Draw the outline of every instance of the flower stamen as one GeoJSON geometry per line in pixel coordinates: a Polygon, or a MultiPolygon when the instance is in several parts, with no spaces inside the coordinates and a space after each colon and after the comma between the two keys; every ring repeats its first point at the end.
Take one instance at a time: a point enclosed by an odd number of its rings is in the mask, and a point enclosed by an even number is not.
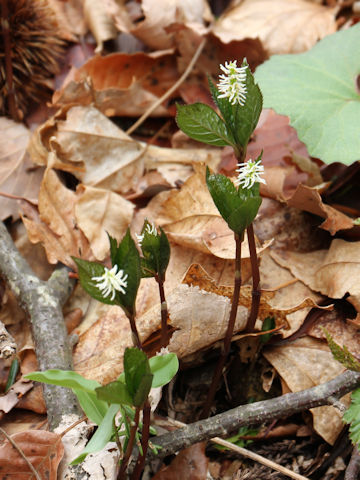
{"type": "Polygon", "coordinates": [[[266,184],[266,180],[260,176],[264,174],[264,167],[261,163],[261,160],[253,161],[249,158],[248,162],[240,163],[236,166],[240,167],[235,170],[240,173],[237,178],[234,182],[236,186],[240,185],[244,188],[251,189],[256,182],[266,184]]]}
{"type": "Polygon", "coordinates": [[[127,282],[128,274],[124,274],[123,270],[118,270],[118,265],[114,265],[111,269],[105,268],[103,275],[91,277],[93,281],[96,282],[96,286],[101,292],[105,299],[111,294],[110,300],[114,300],[117,291],[123,294],[126,294],[127,282]]]}
{"type": "Polygon", "coordinates": [[[220,65],[221,70],[226,74],[224,75],[219,75],[219,79],[218,88],[221,93],[217,98],[229,98],[230,103],[235,106],[236,102],[242,106],[245,104],[247,91],[246,86],[246,74],[247,64],[243,67],[237,67],[237,61],[235,60],[229,62],[225,62],[225,66],[220,65]]]}

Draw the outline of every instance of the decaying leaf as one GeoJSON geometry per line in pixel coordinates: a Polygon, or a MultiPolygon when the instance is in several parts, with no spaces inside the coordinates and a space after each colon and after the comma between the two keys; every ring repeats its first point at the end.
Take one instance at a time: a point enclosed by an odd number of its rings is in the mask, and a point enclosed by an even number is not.
{"type": "MultiPolygon", "coordinates": [[[[33,164],[26,153],[26,149],[30,138],[30,131],[22,124],[17,123],[2,116],[0,119],[0,192],[22,198],[32,202],[36,204],[40,186],[41,179],[43,174],[43,169],[35,168],[33,164]]],[[[0,218],[2,221],[11,216],[13,221],[19,218],[19,208],[17,200],[0,196],[1,213],[0,218]]]]}
{"type": "Polygon", "coordinates": [[[108,40],[115,38],[117,34],[113,19],[111,17],[107,12],[102,1],[100,0],[85,0],[83,8],[84,8],[84,15],[90,30],[97,42],[96,52],[101,52],[103,47],[103,43],[108,40]]]}
{"type": "Polygon", "coordinates": [[[296,53],[305,51],[312,47],[319,39],[336,31],[336,24],[335,19],[336,9],[322,6],[305,0],[276,0],[271,2],[271,8],[267,0],[246,0],[233,2],[233,7],[223,14],[213,28],[213,32],[225,43],[234,40],[241,40],[245,38],[254,38],[259,37],[270,54],[296,53]]]}
{"type": "MultiPolygon", "coordinates": [[[[28,430],[28,431],[14,434],[11,437],[21,449],[29,461],[37,471],[40,477],[49,480],[56,480],[58,467],[64,453],[64,449],[59,435],[52,432],[41,430],[28,430]]],[[[0,474],[4,478],[32,478],[33,474],[28,465],[19,453],[7,439],[0,448],[0,474]]]]}
{"type": "Polygon", "coordinates": [[[189,480],[206,480],[207,476],[209,460],[205,454],[205,442],[195,444],[190,447],[183,450],[177,455],[170,465],[159,471],[153,478],[155,480],[172,480],[175,478],[183,478],[189,480]]]}
{"type": "Polygon", "coordinates": [[[360,289],[358,280],[360,272],[360,242],[350,242],[340,239],[334,239],[331,244],[329,250],[318,250],[307,253],[303,253],[280,250],[272,251],[271,254],[273,258],[277,263],[291,271],[293,275],[311,288],[314,292],[319,292],[331,298],[341,298],[347,293],[354,295],[359,295],[360,289]]]}
{"type": "MultiPolygon", "coordinates": [[[[273,347],[264,351],[264,355],[269,362],[274,366],[286,384],[290,391],[295,392],[303,390],[325,382],[335,377],[344,371],[344,367],[334,359],[326,343],[309,337],[305,337],[295,341],[290,344],[277,347],[273,347]]],[[[323,406],[312,410],[314,426],[315,431],[325,439],[330,445],[334,443],[343,426],[340,413],[333,407],[323,406]]],[[[343,398],[342,401],[349,404],[348,398],[343,398]]]]}

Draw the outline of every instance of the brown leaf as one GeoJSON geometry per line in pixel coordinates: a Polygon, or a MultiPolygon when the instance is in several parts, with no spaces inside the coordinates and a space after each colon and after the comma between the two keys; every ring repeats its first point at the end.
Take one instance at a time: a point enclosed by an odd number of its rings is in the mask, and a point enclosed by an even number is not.
{"type": "Polygon", "coordinates": [[[320,226],[322,228],[329,231],[333,235],[340,230],[350,229],[354,227],[353,219],[344,214],[332,207],[324,203],[323,202],[319,192],[316,188],[312,188],[303,184],[299,184],[295,192],[291,198],[287,199],[287,205],[304,210],[326,219],[320,226]]]}
{"type": "Polygon", "coordinates": [[[170,3],[166,0],[142,0],[142,10],[145,16],[145,20],[140,23],[130,32],[152,49],[157,50],[165,50],[163,49],[174,47],[173,35],[169,31],[169,26],[175,23],[186,24],[199,33],[205,33],[206,29],[204,24],[213,20],[210,8],[205,0],[176,0],[170,3]]]}
{"type": "MultiPolygon", "coordinates": [[[[53,97],[53,103],[59,106],[74,103],[82,105],[92,105],[108,116],[139,116],[145,111],[176,82],[179,76],[174,55],[165,54],[154,56],[143,53],[128,54],[124,53],[115,53],[105,56],[95,56],[78,69],[71,72],[62,89],[56,92],[53,97]]],[[[153,115],[169,115],[166,107],[160,106],[154,111],[153,115]]]]}
{"type": "Polygon", "coordinates": [[[268,0],[246,0],[233,2],[233,6],[225,12],[215,24],[212,32],[225,43],[235,40],[241,40],[247,38],[260,38],[269,54],[299,53],[308,50],[320,39],[336,31],[336,23],[335,19],[336,9],[322,6],[305,0],[273,0],[270,7],[268,0]]]}
{"type": "Polygon", "coordinates": [[[360,242],[350,242],[340,239],[334,239],[331,244],[329,250],[317,250],[313,252],[303,253],[280,250],[272,251],[271,256],[277,263],[291,271],[294,276],[310,287],[313,291],[321,293],[331,298],[341,298],[347,293],[354,295],[360,295],[360,288],[357,280],[360,274],[360,242]]]}
{"type": "Polygon", "coordinates": [[[18,404],[19,399],[27,392],[33,388],[32,382],[27,381],[20,379],[12,385],[8,392],[0,397],[0,410],[3,412],[8,413],[14,406],[18,404]]]}
{"type": "Polygon", "coordinates": [[[103,260],[109,254],[109,241],[107,233],[114,237],[119,241],[123,238],[130,223],[133,215],[134,205],[119,195],[108,190],[101,189],[80,185],[77,189],[78,199],[75,206],[75,216],[77,224],[84,233],[97,260],[103,260]]]}
{"type": "MultiPolygon", "coordinates": [[[[264,350],[264,356],[276,369],[291,391],[296,392],[327,382],[344,371],[344,367],[334,359],[326,343],[314,339],[309,337],[305,337],[295,341],[290,344],[271,348],[264,350]]],[[[343,427],[340,413],[334,407],[324,406],[312,410],[315,431],[325,439],[328,443],[333,444],[343,427]]],[[[342,399],[345,403],[347,403],[347,399],[342,399]]]]}
{"type": "Polygon", "coordinates": [[[96,52],[101,52],[103,48],[103,43],[116,37],[117,33],[113,20],[104,7],[102,0],[84,0],[83,10],[86,22],[97,43],[96,52]]]}
{"type": "Polygon", "coordinates": [[[208,463],[208,459],[205,454],[205,443],[198,443],[181,451],[175,458],[170,465],[159,471],[153,478],[153,480],[207,480],[208,463]]]}
{"type": "MultiPolygon", "coordinates": [[[[30,133],[28,129],[23,125],[3,117],[0,120],[0,129],[1,133],[0,146],[0,192],[20,197],[36,203],[41,181],[43,170],[35,167],[26,153],[26,149],[29,141],[30,133]]],[[[1,214],[0,219],[3,220],[11,216],[13,220],[19,219],[19,207],[16,200],[0,196],[1,214]]]]}
{"type": "Polygon", "coordinates": [[[45,172],[39,195],[39,212],[28,204],[23,204],[23,220],[28,232],[29,238],[33,243],[42,242],[44,245],[49,263],[56,263],[60,261],[74,269],[75,265],[70,255],[81,256],[87,259],[91,259],[92,255],[89,245],[84,235],[76,225],[74,210],[76,199],[76,194],[64,186],[60,181],[55,171],[48,168],[45,172]]]}
{"type": "MultiPolygon", "coordinates": [[[[40,430],[29,430],[25,432],[17,433],[11,436],[12,440],[21,448],[26,457],[38,472],[42,480],[56,480],[58,467],[64,453],[64,449],[59,435],[51,432],[40,430]]],[[[17,480],[30,480],[35,477],[28,465],[11,443],[7,439],[0,448],[0,474],[3,479],[7,478],[17,480]]]]}

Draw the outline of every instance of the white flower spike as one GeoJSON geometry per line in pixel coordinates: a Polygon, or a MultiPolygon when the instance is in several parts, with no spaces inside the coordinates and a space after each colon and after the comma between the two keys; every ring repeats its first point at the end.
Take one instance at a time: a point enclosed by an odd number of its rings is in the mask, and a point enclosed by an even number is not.
{"type": "Polygon", "coordinates": [[[226,74],[224,75],[220,75],[219,78],[218,88],[221,93],[218,98],[229,98],[229,100],[232,105],[239,104],[242,106],[245,104],[247,91],[246,88],[246,72],[247,66],[241,67],[237,67],[237,62],[235,59],[234,61],[226,62],[224,67],[221,63],[220,66],[221,70],[226,74]]]}
{"type": "Polygon", "coordinates": [[[240,173],[234,183],[237,186],[241,185],[244,188],[251,189],[256,182],[266,184],[265,178],[261,178],[261,175],[264,174],[264,168],[260,160],[256,161],[249,159],[248,162],[240,163],[236,166],[240,167],[235,171],[240,173]]]}
{"type": "Polygon", "coordinates": [[[100,289],[102,294],[106,298],[111,294],[110,300],[114,300],[117,291],[123,294],[127,293],[126,292],[127,285],[127,281],[128,274],[124,274],[123,270],[118,270],[118,265],[114,265],[112,269],[105,268],[103,275],[99,276],[92,277],[92,280],[96,282],[96,287],[100,289]]]}
{"type": "MultiPolygon", "coordinates": [[[[145,231],[151,235],[157,236],[158,234],[157,230],[154,224],[152,223],[148,223],[146,226],[145,231]]],[[[139,245],[141,247],[143,239],[144,239],[144,234],[135,234],[139,245]]]]}

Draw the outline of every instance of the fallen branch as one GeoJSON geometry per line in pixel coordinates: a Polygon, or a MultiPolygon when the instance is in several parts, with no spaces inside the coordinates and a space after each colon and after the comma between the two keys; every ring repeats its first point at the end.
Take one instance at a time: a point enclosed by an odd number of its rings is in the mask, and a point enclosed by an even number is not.
{"type": "Polygon", "coordinates": [[[229,436],[242,426],[257,425],[267,421],[284,417],[319,406],[332,404],[334,397],[340,398],[349,392],[360,386],[360,372],[347,371],[332,380],[312,388],[298,392],[285,394],[276,398],[247,405],[243,405],[207,419],[193,423],[175,431],[151,439],[152,442],[161,448],[157,456],[150,450],[147,456],[148,461],[158,458],[163,458],[199,442],[209,440],[216,436],[223,437],[229,436]]]}
{"type": "MultiPolygon", "coordinates": [[[[62,305],[71,291],[71,287],[66,269],[55,270],[47,283],[37,277],[15,246],[4,224],[0,221],[0,274],[5,280],[16,297],[20,305],[27,313],[31,322],[33,336],[37,358],[40,370],[44,370],[56,368],[66,370],[72,369],[72,352],[68,342],[62,311],[62,305]]],[[[82,415],[75,396],[70,389],[48,385],[44,385],[44,395],[50,429],[54,430],[61,422],[64,417],[70,414],[82,415]]]]}

